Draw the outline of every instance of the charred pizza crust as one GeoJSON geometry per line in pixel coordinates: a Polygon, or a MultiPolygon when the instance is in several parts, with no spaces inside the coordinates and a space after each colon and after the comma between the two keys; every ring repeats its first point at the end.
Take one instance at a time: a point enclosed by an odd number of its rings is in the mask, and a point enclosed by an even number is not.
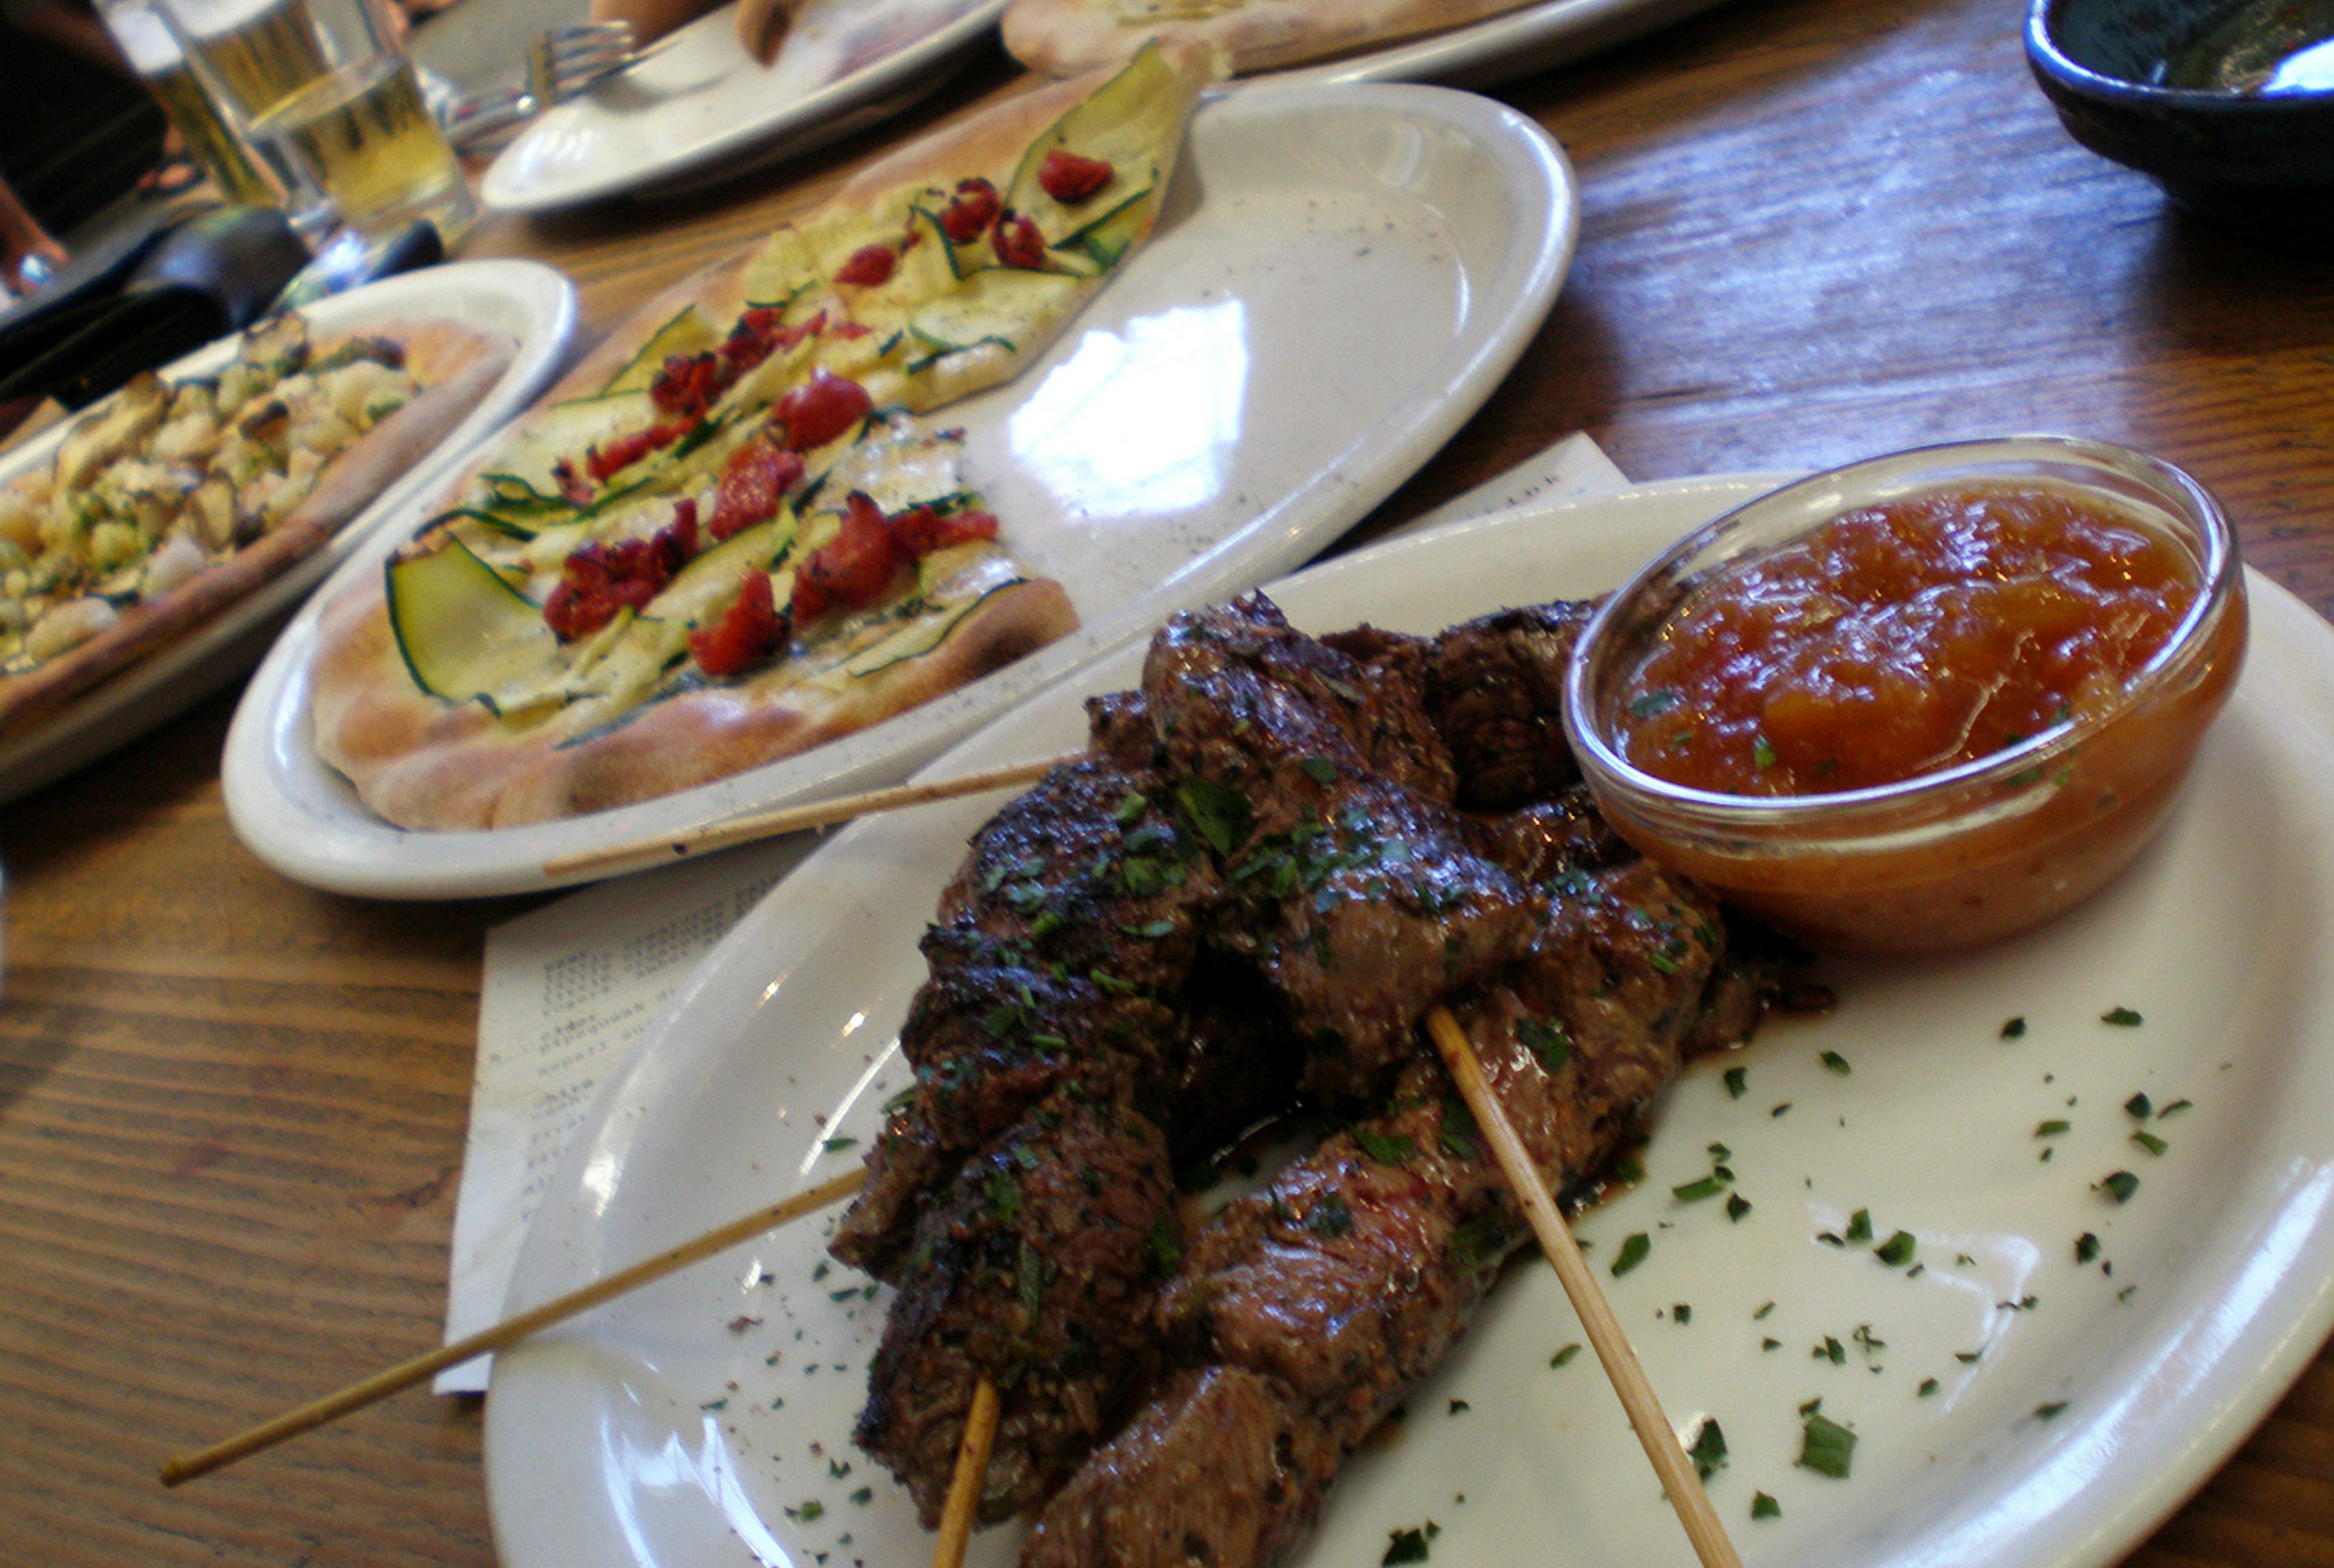
{"type": "Polygon", "coordinates": [[[1214,44],[1229,53],[1234,72],[1243,74],[1316,61],[1461,25],[1517,9],[1527,0],[1012,0],[1001,21],[1002,36],[1009,53],[1031,69],[1065,77],[1124,59],[1153,39],[1214,44]]]}
{"type": "Polygon", "coordinates": [[[878,161],[746,255],[654,298],[575,368],[448,496],[446,507],[373,582],[353,585],[322,613],[313,691],[315,748],[384,819],[407,827],[458,830],[515,825],[609,808],[723,778],[852,733],[964,685],[1075,628],[1068,592],[1016,569],[975,497],[936,472],[929,449],[948,444],[904,418],[1008,379],[1048,343],[1154,225],[1185,120],[1201,88],[1222,74],[1213,49],[1172,44],[1114,74],[1046,85],[878,161]],[[584,554],[657,548],[688,517],[670,572],[741,543],[720,521],[727,476],[776,445],[798,475],[757,562],[780,605],[803,611],[798,583],[839,541],[845,491],[890,519],[979,517],[986,532],[915,549],[882,600],[864,611],[805,613],[757,667],[710,675],[690,665],[697,644],[744,588],[630,602],[604,630],[544,631],[584,554]],[[504,592],[537,623],[489,628],[491,675],[416,659],[410,568],[461,550],[453,572],[482,603],[504,592]],[[861,410],[846,431],[806,439],[786,410],[813,384],[850,386],[861,410]],[[1065,202],[1036,177],[1046,154],[1075,141],[1110,174],[1065,202]],[[944,207],[978,180],[997,198],[987,229],[952,238],[944,207]],[[999,248],[999,219],[1027,213],[1047,245],[1035,259],[999,248]]]}
{"type": "MultiPolygon", "coordinates": [[[[304,494],[281,513],[243,505],[262,486],[286,478],[281,464],[227,473],[229,452],[214,449],[188,468],[183,451],[171,457],[186,492],[167,517],[148,520],[152,534],[74,594],[47,596],[100,623],[91,635],[43,658],[19,646],[12,669],[0,673],[0,734],[20,731],[53,715],[78,696],[240,601],[313,553],[439,444],[503,375],[517,348],[507,335],[445,321],[390,322],[362,335],[365,352],[396,357],[401,375],[394,409],[358,428],[340,420],[348,439],[298,481],[304,494]],[[221,487],[236,513],[234,532],[222,538],[207,532],[206,492],[221,487]]],[[[169,425],[148,416],[140,434],[125,442],[101,427],[124,417],[117,402],[85,418],[66,437],[38,493],[87,491],[96,473],[75,455],[75,438],[105,444],[101,469],[149,461],[158,444],[169,448],[169,425]]],[[[301,350],[303,362],[329,363],[357,340],[333,340],[301,350]]],[[[149,380],[126,390],[124,397],[165,398],[177,390],[149,380]]],[[[296,375],[275,381],[242,403],[271,401],[296,375]]],[[[264,410],[295,429],[304,428],[302,408],[264,410]]]]}

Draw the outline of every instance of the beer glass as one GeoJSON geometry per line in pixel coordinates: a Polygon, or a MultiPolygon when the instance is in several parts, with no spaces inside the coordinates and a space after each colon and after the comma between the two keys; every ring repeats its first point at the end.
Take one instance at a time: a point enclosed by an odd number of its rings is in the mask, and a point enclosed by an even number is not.
{"type": "Polygon", "coordinates": [[[153,95],[185,143],[189,155],[230,203],[282,206],[285,193],[237,129],[224,117],[212,96],[199,84],[168,25],[147,0],[99,0],[98,14],[139,78],[153,95]]]}
{"type": "Polygon", "coordinates": [[[477,208],[461,168],[425,102],[385,0],[159,0],[187,54],[239,112],[255,139],[282,148],[313,177],[345,224],[370,236],[393,233],[419,218],[432,222],[449,248],[473,226],[477,208]]]}

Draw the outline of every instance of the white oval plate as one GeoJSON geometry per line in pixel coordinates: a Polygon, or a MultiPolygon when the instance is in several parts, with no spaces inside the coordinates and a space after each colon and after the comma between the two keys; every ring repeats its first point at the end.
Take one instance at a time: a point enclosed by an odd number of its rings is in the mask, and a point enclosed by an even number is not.
{"type": "Polygon", "coordinates": [[[992,28],[1007,0],[810,0],[772,64],[766,68],[747,56],[735,36],[733,4],[692,22],[651,47],[637,63],[542,115],[495,159],[480,183],[480,197],[490,208],[543,214],[621,195],[670,195],[781,157],[798,155],[893,113],[945,82],[960,55],[992,28]]]}
{"type": "Polygon", "coordinates": [[[1339,60],[1292,69],[1275,79],[1323,82],[1429,81],[1480,88],[1513,80],[1613,47],[1713,8],[1721,0],[1545,0],[1446,31],[1339,60]]]}
{"type": "MultiPolygon", "coordinates": [[[[1719,1515],[1752,1567],[1852,1563],[1862,1568],[2101,1568],[2129,1551],[2243,1440],[2334,1327],[2333,945],[2325,913],[2334,880],[2334,629],[2255,576],[2252,661],[2163,839],[2100,898],[2025,939],[1949,959],[1832,969],[1840,1005],[1828,1019],[1774,1022],[1746,1052],[1698,1063],[1657,1109],[1644,1183],[1581,1219],[1591,1263],[1682,1433],[1717,1419],[1731,1456],[1710,1484],[1719,1515]],[[1858,1435],[1848,1480],[1797,1468],[1803,1403],[1858,1435]],[[1673,1197],[1722,1156],[1750,1212],[1673,1197]],[[1918,1275],[1873,1254],[1900,1228],[1916,1238],[1918,1275]],[[1654,1237],[1643,1266],[1610,1276],[1625,1236],[1654,1237]],[[2120,1169],[2142,1179],[2122,1206],[2095,1185],[2120,1169]],[[1752,1521],[1754,1493],[1775,1498],[1780,1516],[1752,1521]]],[[[487,1415],[487,1484],[508,1568],[656,1568],[921,1563],[931,1550],[902,1493],[848,1441],[888,1297],[822,1256],[823,1223],[802,1222],[544,1334],[498,1359],[487,1415]]],[[[571,1288],[851,1166],[907,1077],[895,1034],[921,969],[915,938],[991,796],[856,823],[796,871],[726,939],[646,1033],[554,1178],[517,1268],[514,1308],[571,1288]]],[[[1349,1466],[1300,1564],[1375,1564],[1394,1532],[1435,1523],[1434,1568],[1514,1568],[1523,1544],[1559,1542],[1567,1568],[1687,1568],[1694,1558],[1590,1354],[1551,1366],[1583,1333],[1545,1268],[1517,1263],[1455,1355],[1412,1396],[1401,1437],[1349,1466]]],[[[1673,485],[1500,515],[1343,558],[1272,590],[1297,623],[1320,631],[1365,620],[1419,632],[1507,603],[1607,589],[1659,546],[1763,486],[1740,481],[1673,485]]],[[[1132,682],[1139,655],[1129,649],[1026,706],[945,758],[933,774],[1063,749],[1083,736],[1079,695],[1132,682]]],[[[1011,1563],[1018,1526],[975,1537],[976,1568],[1011,1563]]]]}
{"type": "MultiPolygon", "coordinates": [[[[540,264],[507,260],[458,263],[392,277],[310,305],[304,312],[320,335],[353,332],[392,320],[432,317],[510,332],[520,347],[508,370],[477,407],[432,452],[315,553],[191,632],[81,696],[53,717],[0,746],[0,804],[14,800],[146,732],[225,686],[259,662],[275,629],[329,572],[357,551],[386,519],[400,513],[446,477],[468,448],[534,399],[561,363],[575,320],[574,291],[561,274],[540,264]]],[[[233,357],[239,333],[198,351],[160,370],[166,380],[213,373],[233,357]]],[[[0,458],[0,485],[51,457],[70,423],[0,458]]]]}
{"type": "MultiPolygon", "coordinates": [[[[246,694],[224,759],[227,803],[245,842],[290,877],[337,890],[391,897],[464,897],[545,888],[545,860],[613,842],[667,836],[755,809],[891,782],[1009,705],[1182,606],[1203,602],[1293,567],[1343,533],[1440,447],[1497,384],[1545,317],[1572,253],[1579,213],[1572,174],[1544,130],[1490,101],[1435,88],[1368,85],[1329,88],[1243,87],[1201,107],[1159,233],[1043,359],[1012,382],[943,411],[968,432],[966,474],[1003,520],[1008,545],[1027,567],[1065,582],[1085,622],[1081,631],[992,676],[861,734],[717,784],[590,817],[487,832],[403,832],[375,817],[313,752],[306,718],[316,614],[294,620],[246,694]]],[[[327,590],[373,571],[400,536],[393,529],[327,590]]]]}

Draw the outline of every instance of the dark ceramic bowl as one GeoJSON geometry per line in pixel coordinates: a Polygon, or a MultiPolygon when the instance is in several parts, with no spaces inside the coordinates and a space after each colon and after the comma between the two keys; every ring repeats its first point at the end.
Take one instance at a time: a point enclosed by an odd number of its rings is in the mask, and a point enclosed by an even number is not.
{"type": "Polygon", "coordinates": [[[2026,49],[2034,73],[2070,133],[2086,148],[2154,177],[2175,201],[2207,216],[2235,220],[2258,232],[2316,245],[2334,244],[2334,89],[2325,86],[2160,85],[2166,60],[2194,62],[2194,44],[2216,31],[2229,43],[2231,28],[2252,30],[2253,38],[2234,43],[2238,53],[2273,53],[2325,8],[2324,0],[2263,0],[2232,12],[2232,0],[2033,0],[2026,30],[2026,49]]]}

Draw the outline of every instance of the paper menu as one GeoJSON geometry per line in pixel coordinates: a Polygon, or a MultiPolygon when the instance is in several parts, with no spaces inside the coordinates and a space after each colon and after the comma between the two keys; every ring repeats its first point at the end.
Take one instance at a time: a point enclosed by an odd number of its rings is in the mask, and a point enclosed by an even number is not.
{"type": "MultiPolygon", "coordinates": [[[[778,880],[816,847],[817,839],[800,835],[774,844],[754,845],[598,885],[490,930],[486,946],[477,1055],[466,1160],[457,1199],[446,1329],[449,1343],[499,1320],[521,1244],[547,1183],[601,1090],[642,1031],[700,960],[778,880]]],[[[1605,493],[1626,486],[1627,479],[1587,436],[1576,434],[1394,532],[1401,535],[1525,504],[1605,493]]],[[[488,1358],[482,1357],[440,1374],[432,1386],[440,1393],[480,1391],[487,1387],[488,1358]]]]}
{"type": "MultiPolygon", "coordinates": [[[[498,1321],[520,1246],[547,1182],[608,1078],[649,1023],[706,954],[817,841],[799,837],[780,843],[750,846],[594,887],[491,929],[487,938],[477,1052],[468,1145],[456,1207],[446,1331],[449,1343],[498,1321]]],[[[485,1390],[489,1358],[481,1357],[439,1374],[432,1387],[441,1394],[485,1390]]]]}

